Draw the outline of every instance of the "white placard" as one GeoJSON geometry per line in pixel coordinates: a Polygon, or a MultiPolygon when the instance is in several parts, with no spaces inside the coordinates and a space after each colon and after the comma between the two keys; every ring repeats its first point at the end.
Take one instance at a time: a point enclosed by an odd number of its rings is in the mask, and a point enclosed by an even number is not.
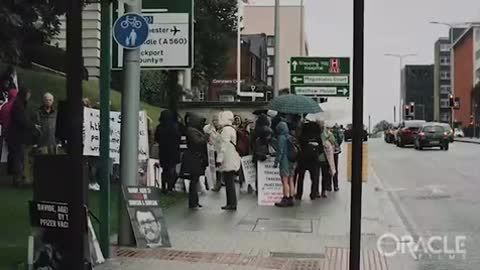
{"type": "MultiPolygon", "coordinates": [[[[99,148],[100,144],[100,110],[89,108],[84,108],[83,145],[84,143],[83,154],[86,156],[99,156],[100,154],[99,148]]],[[[114,164],[119,164],[120,160],[120,145],[121,123],[121,112],[110,112],[110,156],[113,160],[114,164]]],[[[146,114],[143,110],[139,114],[139,160],[147,160],[149,155],[147,123],[146,114]]]]}
{"type": "Polygon", "coordinates": [[[249,155],[247,156],[242,157],[242,168],[245,181],[245,185],[246,187],[251,186],[252,190],[256,190],[256,186],[255,184],[257,176],[256,166],[253,162],[253,155],[249,155]]]}
{"type": "Polygon", "coordinates": [[[162,178],[161,179],[162,169],[158,159],[150,159],[148,160],[147,179],[147,186],[156,187],[158,182],[158,187],[161,188],[162,178]]]}
{"type": "Polygon", "coordinates": [[[210,144],[207,144],[208,160],[208,167],[206,168],[205,177],[206,175],[206,180],[208,183],[209,188],[213,188],[217,180],[216,177],[216,168],[215,151],[214,146],[210,144]]]}
{"type": "Polygon", "coordinates": [[[283,191],[279,168],[274,168],[274,160],[276,160],[272,157],[263,162],[258,161],[258,205],[267,206],[273,206],[276,202],[280,202],[283,197],[283,191]]]}

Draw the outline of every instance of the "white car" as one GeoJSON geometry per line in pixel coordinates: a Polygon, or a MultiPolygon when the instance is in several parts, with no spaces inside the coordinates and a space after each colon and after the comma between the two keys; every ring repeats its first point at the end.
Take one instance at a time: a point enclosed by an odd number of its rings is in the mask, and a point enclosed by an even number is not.
{"type": "Polygon", "coordinates": [[[454,136],[457,137],[463,138],[464,137],[464,133],[462,129],[458,128],[455,128],[454,131],[454,136]]]}

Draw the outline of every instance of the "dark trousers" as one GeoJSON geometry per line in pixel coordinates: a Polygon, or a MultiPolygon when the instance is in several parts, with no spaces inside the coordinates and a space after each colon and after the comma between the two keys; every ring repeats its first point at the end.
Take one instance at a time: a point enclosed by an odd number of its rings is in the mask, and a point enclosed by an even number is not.
{"type": "Polygon", "coordinates": [[[225,182],[226,192],[226,196],[227,202],[226,206],[236,207],[237,205],[237,201],[235,185],[234,179],[235,173],[234,171],[229,171],[227,172],[223,172],[223,178],[225,182]]]}
{"type": "Polygon", "coordinates": [[[173,191],[175,186],[176,178],[176,166],[164,166],[166,167],[162,167],[162,191],[173,191]]]}
{"type": "Polygon", "coordinates": [[[337,154],[334,154],[334,162],[336,170],[336,172],[333,176],[333,184],[334,188],[338,188],[338,171],[339,173],[338,163],[339,153],[335,153],[337,154]]]}
{"type": "Polygon", "coordinates": [[[304,181],[305,173],[308,169],[310,176],[312,182],[310,196],[315,198],[318,194],[319,187],[320,169],[320,164],[316,163],[318,164],[299,164],[298,170],[297,187],[296,197],[300,199],[302,198],[303,194],[304,181]]]}
{"type": "Polygon", "coordinates": [[[189,193],[188,191],[189,207],[191,208],[196,207],[199,205],[199,201],[198,192],[197,188],[199,180],[199,176],[191,176],[190,178],[189,193]]]}
{"type": "Polygon", "coordinates": [[[321,166],[322,182],[322,192],[327,191],[331,191],[332,181],[332,176],[330,172],[330,167],[328,163],[329,162],[322,162],[321,166]]]}

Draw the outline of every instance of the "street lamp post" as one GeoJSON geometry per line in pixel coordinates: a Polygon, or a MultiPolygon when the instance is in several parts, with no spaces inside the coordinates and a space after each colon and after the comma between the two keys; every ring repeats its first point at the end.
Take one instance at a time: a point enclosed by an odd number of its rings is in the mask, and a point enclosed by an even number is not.
{"type": "MultiPolygon", "coordinates": [[[[418,55],[416,54],[398,54],[386,53],[385,56],[398,58],[399,59],[400,79],[399,99],[399,108],[403,108],[403,101],[402,97],[403,85],[403,79],[402,72],[403,64],[403,60],[408,57],[412,57],[418,55]]],[[[403,110],[399,109],[399,113],[398,111],[399,117],[399,121],[403,120],[402,119],[402,111],[403,110]]]]}

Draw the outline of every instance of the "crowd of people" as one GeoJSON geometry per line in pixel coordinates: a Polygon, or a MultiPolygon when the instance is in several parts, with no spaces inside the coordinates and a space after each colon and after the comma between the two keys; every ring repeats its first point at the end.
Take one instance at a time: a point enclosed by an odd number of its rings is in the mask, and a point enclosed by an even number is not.
{"type": "Polygon", "coordinates": [[[330,128],[325,126],[325,121],[308,121],[304,115],[289,115],[268,111],[257,113],[255,122],[245,120],[229,111],[222,111],[214,115],[208,123],[206,118],[193,113],[187,113],[183,120],[174,113],[167,110],[162,112],[154,138],[159,147],[159,158],[162,169],[162,191],[166,193],[173,191],[178,178],[190,180],[189,189],[189,208],[194,209],[202,208],[198,195],[198,183],[209,165],[207,147],[209,143],[215,151],[216,181],[210,188],[206,182],[206,188],[218,193],[224,184],[226,195],[226,203],[221,209],[228,210],[237,210],[236,186],[234,182],[239,181],[241,188],[245,183],[241,163],[242,156],[252,155],[253,164],[265,161],[270,158],[275,160],[274,165],[279,171],[283,188],[283,199],[274,205],[281,207],[289,207],[294,205],[294,200],[302,200],[305,174],[309,171],[311,182],[310,200],[327,197],[328,192],[339,192],[338,175],[338,157],[341,152],[341,145],[343,141],[343,129],[337,125],[330,128]],[[175,169],[180,163],[180,170],[175,169]],[[182,143],[187,144],[183,150],[182,143]],[[187,140],[182,142],[182,136],[187,140]]]}

